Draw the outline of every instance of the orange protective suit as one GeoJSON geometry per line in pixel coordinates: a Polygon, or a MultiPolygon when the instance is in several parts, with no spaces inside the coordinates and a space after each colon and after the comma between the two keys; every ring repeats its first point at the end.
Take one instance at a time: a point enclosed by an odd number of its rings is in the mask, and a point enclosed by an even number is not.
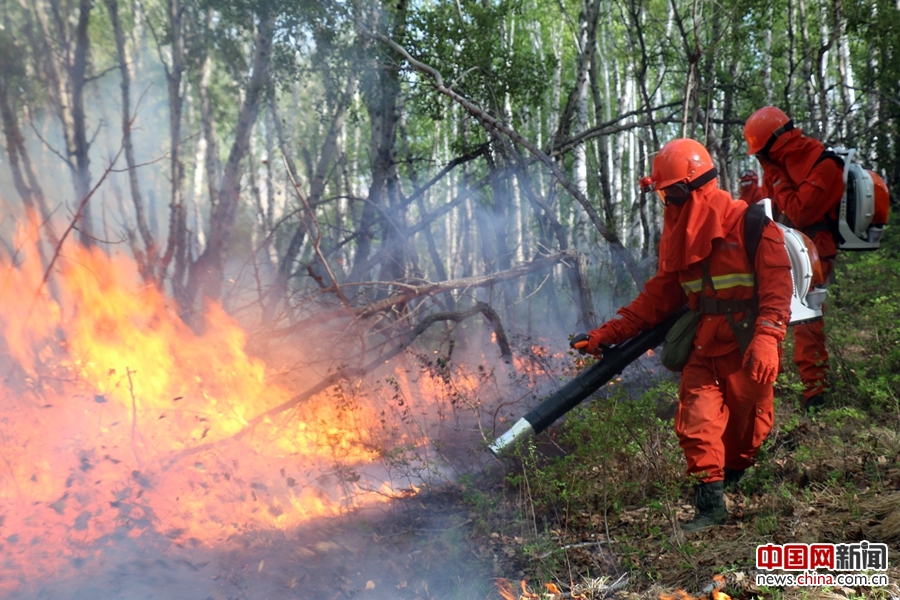
{"type": "MultiPolygon", "coordinates": [[[[843,194],[843,175],[839,163],[831,159],[819,160],[825,149],[822,143],[814,139],[802,136],[801,130],[794,129],[781,135],[769,152],[769,161],[760,160],[764,170],[763,189],[771,197],[776,208],[789,219],[789,224],[807,234],[814,241],[826,281],[833,271],[833,260],[837,253],[837,244],[828,225],[828,221],[837,219],[840,200],[843,194]]],[[[828,360],[824,330],[824,320],[794,325],[794,361],[798,368],[804,387],[804,401],[825,391],[828,360]]]]}
{"type": "MultiPolygon", "coordinates": [[[[747,205],[735,200],[712,181],[693,191],[691,200],[681,206],[666,205],[658,270],[635,300],[618,311],[618,316],[590,333],[592,343],[616,344],[659,322],[688,301],[693,309],[698,307],[701,297],[723,301],[752,299],[755,287],[758,298],[758,315],[755,321],[755,336],[771,336],[779,346],[784,337],[789,316],[792,288],[790,265],[781,230],[772,222],[766,226],[760,240],[754,266],[750,264],[743,240],[743,223],[747,205]],[[706,281],[703,271],[704,262],[715,292],[706,281]]],[[[741,471],[750,465],[773,424],[773,386],[753,380],[726,314],[703,313],[694,340],[694,349],[683,371],[679,389],[680,403],[675,426],[688,466],[687,471],[706,483],[723,480],[725,467],[741,471]]],[[[745,313],[737,312],[732,315],[735,321],[742,319],[745,313]]],[[[777,355],[771,368],[778,367],[777,355]]]]}

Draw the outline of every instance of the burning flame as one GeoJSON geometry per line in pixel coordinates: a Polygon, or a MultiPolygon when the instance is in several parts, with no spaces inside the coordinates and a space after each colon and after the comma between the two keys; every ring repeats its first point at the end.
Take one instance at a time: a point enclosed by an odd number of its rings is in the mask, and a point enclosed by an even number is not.
{"type": "MultiPolygon", "coordinates": [[[[540,600],[540,596],[531,592],[527,588],[527,584],[525,580],[521,580],[521,586],[522,594],[517,597],[514,594],[512,585],[507,579],[499,578],[496,584],[500,594],[504,600],[540,600]]],[[[552,583],[548,585],[552,586],[554,590],[555,588],[552,583]]]]}
{"type": "MultiPolygon", "coordinates": [[[[0,591],[12,589],[91,556],[115,540],[149,534],[183,543],[212,545],[255,530],[291,528],[314,517],[337,515],[357,506],[384,502],[398,495],[389,483],[367,484],[360,474],[382,456],[382,441],[371,433],[385,416],[374,408],[340,395],[323,394],[289,411],[264,414],[288,402],[295,392],[269,381],[265,363],[245,353],[246,334],[216,303],[206,306],[207,331],[198,335],[180,320],[172,303],[154,287],[140,282],[132,259],[70,244],[62,250],[53,277],[46,283],[33,228],[17,235],[17,255],[0,257],[0,392],[4,407],[0,423],[0,525],[4,534],[0,550],[0,591]]],[[[397,434],[404,445],[422,442],[397,434]]],[[[411,487],[398,494],[414,494],[419,489],[411,487]]],[[[313,384],[323,375],[308,373],[313,384]]]]}
{"type": "MultiPolygon", "coordinates": [[[[499,577],[496,582],[498,592],[503,600],[539,600],[543,599],[552,600],[561,600],[563,593],[555,583],[545,583],[544,586],[547,591],[543,596],[529,591],[525,580],[521,580],[521,595],[516,596],[511,583],[507,580],[499,577]]],[[[567,597],[577,600],[587,600],[585,595],[576,593],[573,591],[567,597]]]]}

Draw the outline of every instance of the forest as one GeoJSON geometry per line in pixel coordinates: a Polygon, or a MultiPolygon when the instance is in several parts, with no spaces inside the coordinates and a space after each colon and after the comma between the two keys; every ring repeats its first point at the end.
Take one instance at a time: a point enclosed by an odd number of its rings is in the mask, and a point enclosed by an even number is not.
{"type": "Polygon", "coordinates": [[[82,245],[123,240],[145,277],[173,296],[187,315],[205,297],[227,301],[236,288],[253,287],[264,321],[297,321],[324,306],[345,307],[361,317],[400,310],[399,327],[416,326],[443,301],[462,311],[486,300],[506,326],[530,329],[529,307],[540,305],[563,329],[597,324],[598,289],[640,286],[650,272],[660,229],[660,208],[636,187],[659,146],[676,137],[693,137],[707,145],[719,169],[721,187],[736,192],[739,171],[759,167],[746,154],[741,124],[758,107],[774,104],[786,111],[804,132],[829,144],[854,148],[894,187],[900,182],[896,145],[897,7],[890,2],[798,2],[662,3],[658,2],[457,2],[449,8],[441,3],[90,3],[4,4],[2,87],[5,211],[10,216],[36,211],[52,248],[71,221],[82,245]],[[222,283],[249,260],[261,275],[259,287],[242,279],[226,290],[222,283]]]}
{"type": "MultiPolygon", "coordinates": [[[[127,469],[93,446],[67,445],[70,461],[46,457],[47,484],[23,465],[32,459],[7,422],[4,445],[15,448],[0,498],[20,501],[2,514],[39,528],[56,519],[66,540],[72,531],[62,503],[82,502],[75,524],[105,540],[127,516],[103,517],[97,500],[66,491],[100,461],[122,478],[114,503],[124,502],[135,482],[192,467],[191,477],[219,477],[209,465],[228,443],[260,442],[259,427],[281,436],[313,398],[326,393],[340,415],[309,417],[318,423],[359,414],[360,388],[379,388],[397,419],[372,414],[393,446],[376,451],[371,438],[325,461],[342,488],[360,493],[359,453],[420,476],[453,464],[453,505],[497,516],[466,520],[475,557],[494,555],[492,576],[530,580],[535,589],[554,580],[544,597],[597,598],[684,588],[698,593],[725,562],[660,533],[687,498],[666,405],[674,396],[672,379],[642,370],[554,437],[549,457],[536,447],[487,479],[462,471],[436,431],[451,421],[486,443],[537,398],[583,365],[565,352],[570,335],[595,328],[636,295],[656,270],[663,206],[638,186],[661,146],[681,136],[701,141],[718,167],[719,187],[737,196],[741,171],[762,168],[747,152],[742,125],[757,108],[775,104],[806,134],[830,147],[857,148],[857,160],[900,190],[900,4],[886,0],[452,0],[235,0],[0,0],[0,186],[3,283],[1,302],[3,392],[11,411],[53,440],[67,418],[50,425],[35,409],[90,397],[99,423],[131,423],[120,447],[135,461],[127,469]],[[235,423],[174,426],[173,412],[152,412],[150,394],[193,398],[181,382],[157,389],[145,361],[171,354],[161,373],[209,361],[201,387],[220,377],[224,389],[202,388],[196,414],[231,414],[235,423]],[[436,408],[439,425],[410,417],[409,398],[432,388],[383,371],[393,361],[431,376],[457,417],[436,408]],[[615,556],[558,559],[560,548],[578,548],[590,527],[610,540],[617,525],[624,527],[615,556]],[[644,573],[617,588],[575,586],[610,561],[644,573]],[[81,348],[63,324],[86,316],[90,305],[101,307],[81,348]],[[261,382],[267,367],[286,388],[274,395],[260,387],[236,392],[238,379],[261,382]],[[158,348],[141,333],[171,319],[169,346],[158,348]],[[50,517],[32,522],[22,498],[33,495],[50,517]],[[267,398],[223,408],[226,394],[267,398]],[[175,442],[153,438],[152,423],[162,422],[175,442]],[[422,437],[440,441],[425,459],[417,446],[422,437]],[[134,311],[117,322],[106,302],[134,311]],[[645,551],[637,540],[661,538],[659,548],[645,551]],[[138,291],[120,298],[112,280],[138,291]],[[591,469],[577,487],[571,480],[578,468],[591,469]],[[121,331],[135,325],[132,342],[121,331]]],[[[831,494],[878,468],[878,480],[858,484],[872,495],[896,488],[898,394],[897,305],[898,246],[889,227],[881,252],[840,257],[833,297],[833,339],[843,341],[832,378],[839,405],[831,421],[801,422],[795,413],[796,370],[780,377],[778,423],[788,423],[758,477],[768,488],[831,494]],[[799,446],[819,458],[835,434],[848,444],[845,458],[865,471],[821,467],[798,480],[799,446]],[[848,422],[872,447],[849,446],[848,422]]],[[[785,491],[778,506],[746,505],[759,537],[782,535],[782,516],[800,509],[785,491]]],[[[290,502],[304,510],[279,455],[281,491],[268,484],[268,512],[284,531],[290,502]]],[[[48,577],[14,567],[0,589],[42,597],[34,584],[48,577]]],[[[464,597],[521,597],[491,583],[464,597]]],[[[254,502],[265,495],[261,483],[246,484],[254,502]]],[[[128,495],[151,522],[149,503],[128,495]]]]}

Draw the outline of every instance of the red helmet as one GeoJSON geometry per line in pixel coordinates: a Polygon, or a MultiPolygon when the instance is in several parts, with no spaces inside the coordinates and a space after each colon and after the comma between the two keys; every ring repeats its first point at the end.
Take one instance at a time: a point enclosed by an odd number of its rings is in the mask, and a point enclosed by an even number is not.
{"type": "Polygon", "coordinates": [[[748,145],[748,155],[756,154],[769,145],[773,135],[777,137],[786,131],[793,128],[792,120],[780,109],[774,106],[766,106],[754,112],[746,121],[743,132],[748,145]]]}
{"type": "Polygon", "coordinates": [[[651,178],[656,190],[662,190],[676,183],[686,183],[691,182],[715,168],[708,152],[704,146],[695,140],[687,138],[681,138],[670,142],[663,147],[654,158],[651,178]]]}
{"type": "Polygon", "coordinates": [[[874,187],[874,208],[872,221],[872,225],[884,225],[888,219],[890,200],[890,195],[885,182],[876,172],[869,170],[868,172],[872,179],[874,187]]]}

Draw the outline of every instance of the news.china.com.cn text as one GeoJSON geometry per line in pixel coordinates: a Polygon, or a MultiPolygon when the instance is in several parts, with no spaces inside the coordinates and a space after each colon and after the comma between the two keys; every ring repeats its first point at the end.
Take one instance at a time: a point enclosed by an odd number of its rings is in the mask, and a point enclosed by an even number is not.
{"type": "Polygon", "coordinates": [[[757,573],[755,577],[757,587],[775,587],[838,586],[850,588],[865,587],[884,587],[890,584],[887,574],[836,573],[827,573],[807,572],[805,573],[757,573]]]}
{"type": "Polygon", "coordinates": [[[820,543],[808,544],[803,543],[769,544],[757,546],[757,569],[756,582],[758,586],[775,587],[827,586],[858,587],[883,587],[889,585],[889,578],[884,572],[888,567],[888,549],[886,544],[863,541],[857,543],[841,544],[820,543]],[[832,571],[824,573],[816,570],[832,571]],[[774,573],[775,569],[782,572],[774,573]]]}

